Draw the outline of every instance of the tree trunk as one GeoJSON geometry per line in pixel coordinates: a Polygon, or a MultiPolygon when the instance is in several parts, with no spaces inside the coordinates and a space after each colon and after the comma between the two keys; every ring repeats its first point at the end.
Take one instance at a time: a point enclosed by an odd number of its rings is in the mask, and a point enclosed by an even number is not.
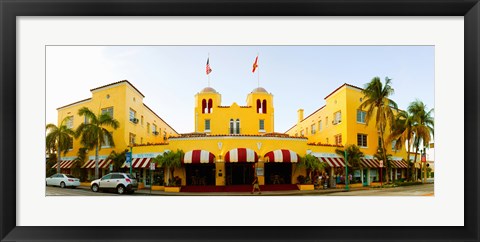
{"type": "Polygon", "coordinates": [[[415,149],[414,164],[413,164],[414,180],[415,182],[417,179],[417,174],[415,166],[416,160],[417,160],[418,146],[416,146],[415,149]]]}
{"type": "Polygon", "coordinates": [[[61,157],[60,152],[61,154],[60,149],[60,144],[58,141],[57,156],[57,173],[58,173],[62,172],[60,170],[60,163],[61,157]]]}
{"type": "MultiPolygon", "coordinates": [[[[406,158],[407,164],[410,164],[409,156],[410,150],[410,143],[411,142],[407,141],[407,160],[406,158]]],[[[407,181],[411,179],[411,177],[409,175],[409,170],[407,165],[407,173],[406,175],[407,181]]]]}
{"type": "Polygon", "coordinates": [[[99,174],[98,159],[98,154],[99,150],[98,145],[96,145],[95,150],[95,179],[98,179],[99,178],[99,174]]]}
{"type": "Polygon", "coordinates": [[[384,135],[384,131],[385,127],[382,127],[381,130],[381,139],[384,161],[384,165],[386,169],[385,169],[387,174],[386,177],[386,183],[390,182],[389,181],[389,174],[390,176],[388,165],[387,155],[387,151],[385,146],[384,135]]]}

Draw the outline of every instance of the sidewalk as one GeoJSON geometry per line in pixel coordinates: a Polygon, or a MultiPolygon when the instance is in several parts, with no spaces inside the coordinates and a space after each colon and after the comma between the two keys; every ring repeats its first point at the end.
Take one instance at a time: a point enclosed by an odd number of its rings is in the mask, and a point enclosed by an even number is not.
{"type": "MultiPolygon", "coordinates": [[[[179,192],[177,193],[173,192],[155,191],[151,191],[148,189],[141,189],[134,192],[137,194],[141,194],[147,196],[151,195],[158,196],[274,196],[297,195],[322,194],[332,193],[345,192],[345,189],[338,189],[332,188],[334,189],[323,189],[307,191],[296,190],[280,191],[264,191],[260,194],[256,193],[252,194],[249,192],[179,192]]],[[[370,190],[370,187],[364,187],[360,188],[352,188],[348,191],[370,190]]],[[[84,186],[79,186],[80,189],[85,189],[89,190],[91,188],[84,186]]]]}

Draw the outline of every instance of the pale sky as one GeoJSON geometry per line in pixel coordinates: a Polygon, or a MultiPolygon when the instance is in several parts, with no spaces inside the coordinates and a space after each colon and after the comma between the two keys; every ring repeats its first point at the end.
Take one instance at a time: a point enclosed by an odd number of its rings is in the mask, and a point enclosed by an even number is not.
{"type": "Polygon", "coordinates": [[[400,109],[406,109],[410,102],[420,98],[429,108],[434,108],[434,46],[47,46],[46,51],[46,123],[57,123],[57,108],[84,99],[91,97],[90,89],[122,80],[128,80],[145,95],[144,103],[148,106],[179,133],[194,132],[194,95],[209,84],[205,70],[206,60],[210,55],[210,66],[213,71],[210,75],[210,86],[222,94],[222,105],[227,106],[235,102],[240,105],[245,105],[247,94],[257,87],[258,72],[252,74],[252,65],[258,52],[259,62],[260,85],[274,95],[275,121],[275,132],[284,132],[294,125],[297,119],[297,110],[301,108],[305,110],[305,117],[325,104],[324,98],[342,84],[347,83],[363,88],[373,77],[379,76],[383,82],[386,76],[392,79],[392,83],[395,93],[391,98],[396,101],[400,109]]]}

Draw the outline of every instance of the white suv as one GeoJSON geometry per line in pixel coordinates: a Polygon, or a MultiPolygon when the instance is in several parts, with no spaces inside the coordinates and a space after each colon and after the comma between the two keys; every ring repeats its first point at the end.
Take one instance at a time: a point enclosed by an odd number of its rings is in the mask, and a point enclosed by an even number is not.
{"type": "Polygon", "coordinates": [[[138,184],[136,180],[128,174],[124,173],[111,173],[106,175],[99,179],[95,180],[91,182],[91,190],[95,192],[102,190],[115,190],[118,194],[129,193],[134,193],[134,191],[138,189],[138,184]]]}

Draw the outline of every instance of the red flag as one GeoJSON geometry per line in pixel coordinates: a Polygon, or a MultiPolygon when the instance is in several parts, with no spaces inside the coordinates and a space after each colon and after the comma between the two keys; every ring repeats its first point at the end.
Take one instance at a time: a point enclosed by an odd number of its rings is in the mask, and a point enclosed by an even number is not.
{"type": "Polygon", "coordinates": [[[258,63],[257,65],[258,60],[258,56],[257,56],[253,65],[253,69],[252,72],[253,74],[258,67],[258,63]]]}
{"type": "Polygon", "coordinates": [[[212,68],[211,70],[209,63],[209,58],[207,58],[206,69],[206,74],[208,75],[212,72],[212,68]]]}

